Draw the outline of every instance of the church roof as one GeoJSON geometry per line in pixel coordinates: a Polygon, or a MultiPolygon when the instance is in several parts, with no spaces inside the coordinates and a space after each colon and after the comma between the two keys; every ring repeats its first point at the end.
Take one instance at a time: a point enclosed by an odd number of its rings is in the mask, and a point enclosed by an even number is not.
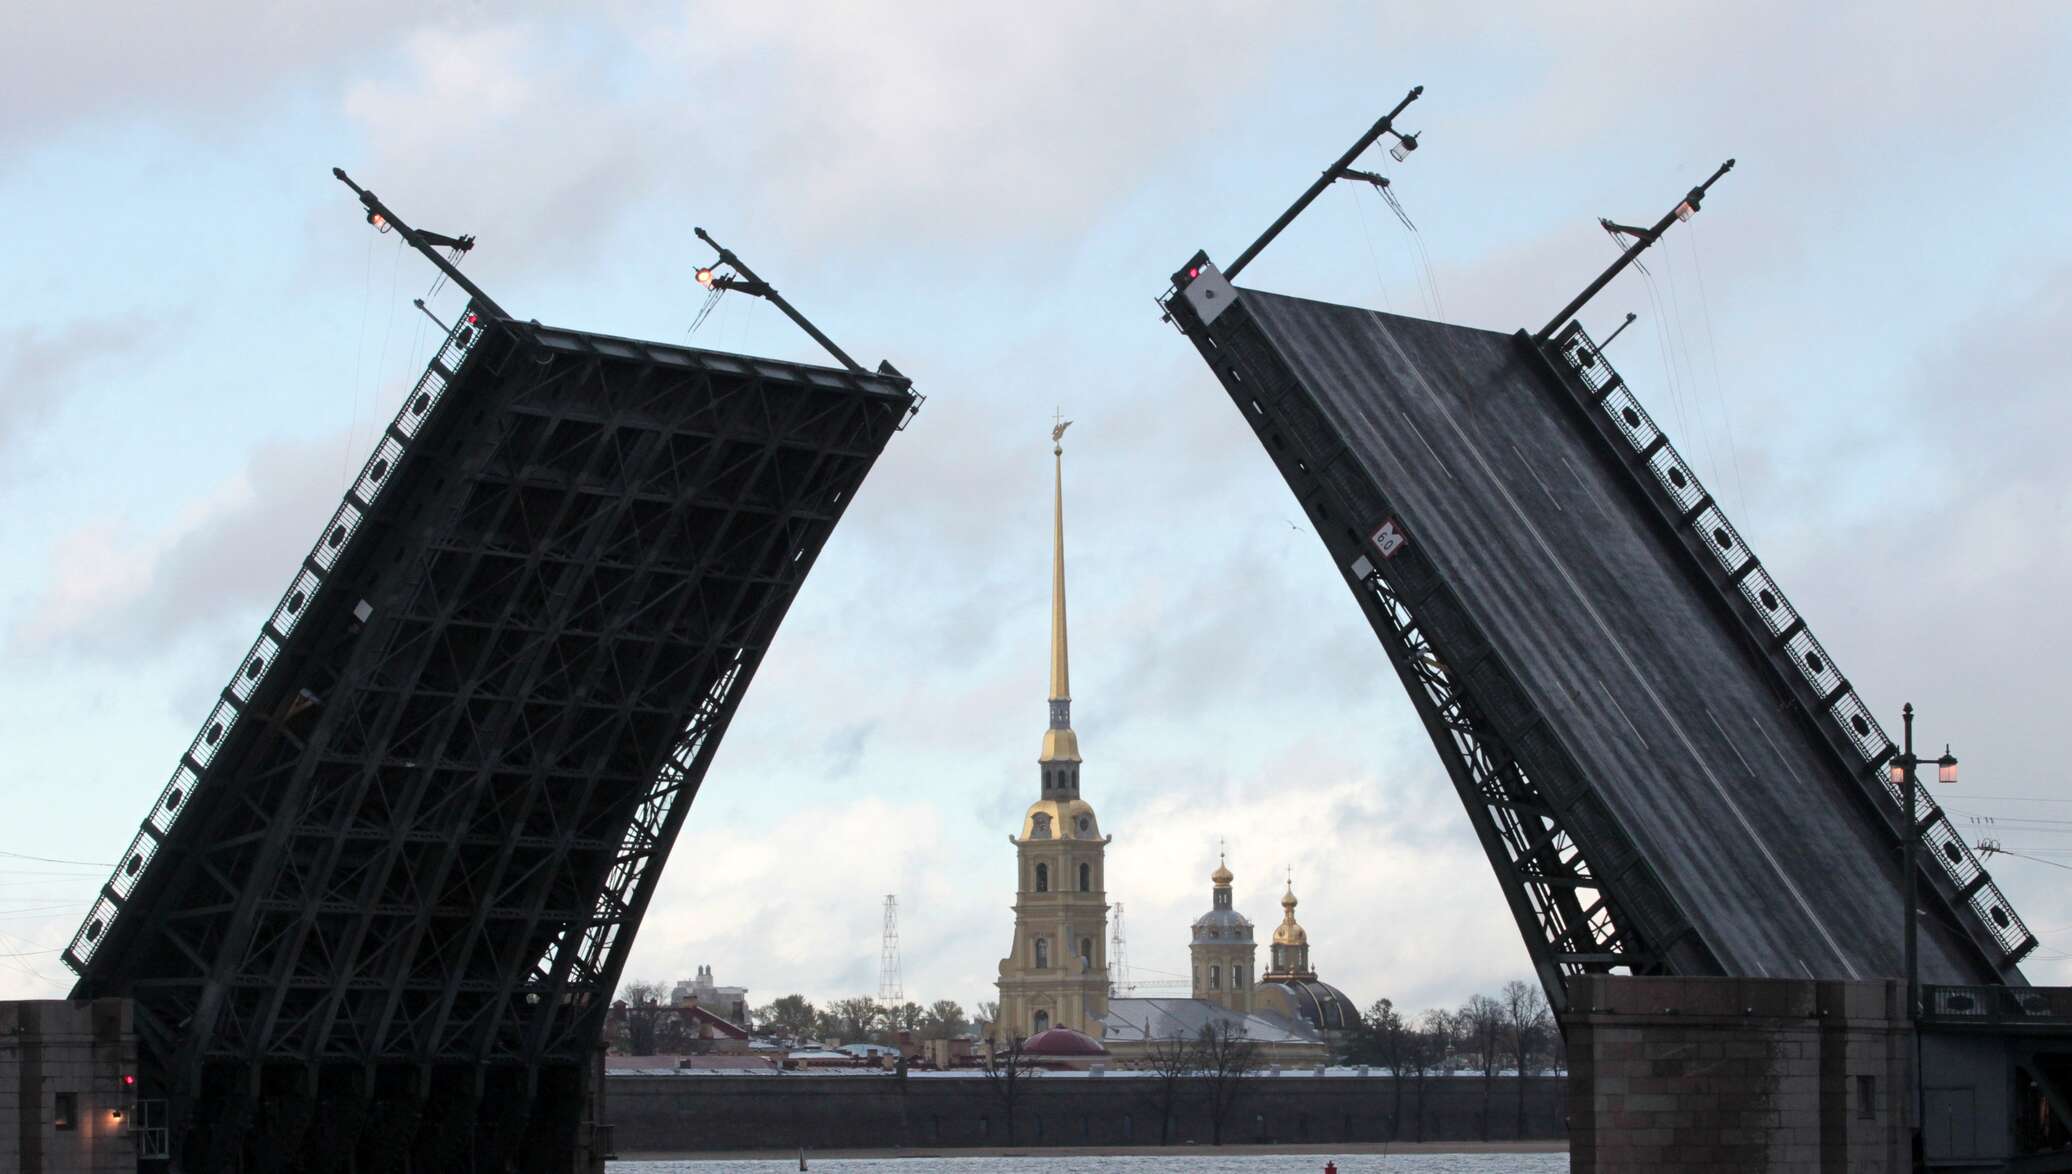
{"type": "Polygon", "coordinates": [[[1075,799],[1040,799],[1030,805],[1025,815],[1021,839],[1099,839],[1101,835],[1092,806],[1083,800],[1075,799]],[[1047,834],[1040,836],[1036,835],[1038,815],[1046,816],[1047,834]],[[1079,820],[1083,815],[1088,823],[1084,831],[1079,828],[1079,820]]]}
{"type": "Polygon", "coordinates": [[[1244,1013],[1231,1010],[1211,1001],[1188,998],[1111,998],[1108,1012],[1102,1019],[1102,1039],[1111,1042],[1144,1042],[1156,1040],[1195,1039],[1210,1024],[1229,1024],[1240,1030],[1246,1039],[1262,1044],[1319,1043],[1320,1037],[1311,1025],[1271,1012],[1244,1013]]]}
{"type": "Polygon", "coordinates": [[[1058,1026],[1050,1028],[1031,1037],[1022,1044],[1021,1054],[1035,1056],[1078,1056],[1106,1054],[1106,1049],[1092,1037],[1069,1027],[1058,1026]]]}
{"type": "Polygon", "coordinates": [[[1233,909],[1210,909],[1192,923],[1195,941],[1201,941],[1206,931],[1219,940],[1252,941],[1252,922],[1233,909]]]}
{"type": "Polygon", "coordinates": [[[1298,1016],[1310,1026],[1318,1030],[1341,1031],[1357,1027],[1361,1021],[1360,1012],[1351,999],[1335,987],[1312,979],[1270,979],[1259,982],[1260,988],[1275,987],[1287,992],[1298,1016]]]}

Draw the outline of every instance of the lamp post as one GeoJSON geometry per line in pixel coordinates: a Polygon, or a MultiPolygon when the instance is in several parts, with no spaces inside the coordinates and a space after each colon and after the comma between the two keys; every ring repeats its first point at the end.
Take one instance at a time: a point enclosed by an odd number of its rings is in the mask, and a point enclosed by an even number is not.
{"type": "MultiPolygon", "coordinates": [[[[1921,1056],[1917,926],[1918,916],[1917,890],[1918,872],[1916,853],[1919,835],[1918,786],[1915,772],[1923,762],[1914,752],[1913,731],[1914,708],[1909,701],[1903,708],[1903,749],[1890,763],[1888,778],[1904,790],[1906,819],[1903,837],[1904,899],[1904,956],[1907,1017],[1913,1041],[1911,1157],[1909,1169],[1921,1167],[1921,1056]]],[[[1938,783],[1955,784],[1958,761],[1946,745],[1944,753],[1933,761],[1938,768],[1938,783]]]]}
{"type": "MultiPolygon", "coordinates": [[[[1914,708],[1909,701],[1903,708],[1903,749],[1889,764],[1889,779],[1904,791],[1906,819],[1903,843],[1904,895],[1904,961],[1907,984],[1907,1004],[1909,1021],[1918,1021],[1920,1014],[1917,927],[1918,914],[1917,897],[1918,872],[1916,854],[1919,835],[1918,784],[1915,773],[1923,761],[1915,754],[1913,739],[1914,708]]],[[[1953,784],[1958,780],[1958,761],[1946,744],[1945,753],[1932,761],[1938,767],[1938,783],[1953,784]]]]}

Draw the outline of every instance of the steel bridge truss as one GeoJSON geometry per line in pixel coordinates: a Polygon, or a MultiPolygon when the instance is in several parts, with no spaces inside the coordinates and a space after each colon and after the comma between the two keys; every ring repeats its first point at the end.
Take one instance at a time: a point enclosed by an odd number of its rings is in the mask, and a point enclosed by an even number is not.
{"type": "Polygon", "coordinates": [[[77,993],[131,995],[151,1094],[170,1097],[189,1163],[202,1169],[340,1168],[357,1145],[364,1169],[406,1152],[436,1166],[472,1149],[478,1159],[566,1157],[609,997],[670,848],[739,701],[822,545],[917,396],[891,367],[863,374],[538,327],[471,310],[458,321],[293,579],[64,956],[80,977],[77,993]]]}

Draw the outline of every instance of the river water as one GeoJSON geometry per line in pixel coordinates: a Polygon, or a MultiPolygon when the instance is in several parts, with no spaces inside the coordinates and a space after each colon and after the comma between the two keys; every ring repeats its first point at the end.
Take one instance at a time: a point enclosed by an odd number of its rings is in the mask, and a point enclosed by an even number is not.
{"type": "MultiPolygon", "coordinates": [[[[1558,1174],[1569,1169],[1568,1153],[1358,1154],[1339,1156],[1321,1153],[1294,1155],[1204,1152],[1181,1155],[1081,1155],[883,1158],[808,1158],[812,1174],[1083,1174],[1320,1174],[1327,1161],[1335,1162],[1339,1174],[1558,1174]]],[[[608,1163],[609,1174],[774,1174],[797,1171],[797,1158],[768,1160],[627,1161],[608,1163]]]]}

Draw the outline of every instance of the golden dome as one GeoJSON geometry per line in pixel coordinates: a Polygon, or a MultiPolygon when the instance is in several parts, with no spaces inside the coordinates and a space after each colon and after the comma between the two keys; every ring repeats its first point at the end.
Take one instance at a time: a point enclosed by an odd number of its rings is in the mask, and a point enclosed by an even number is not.
{"type": "Polygon", "coordinates": [[[1234,878],[1234,874],[1228,869],[1226,864],[1219,862],[1219,866],[1211,875],[1212,883],[1219,887],[1229,886],[1234,878]]]}
{"type": "Polygon", "coordinates": [[[1099,839],[1101,834],[1091,804],[1079,799],[1061,800],[1043,799],[1031,804],[1026,813],[1021,839],[1099,839]]]}
{"type": "Polygon", "coordinates": [[[1307,943],[1306,932],[1295,919],[1295,909],[1298,903],[1290,884],[1281,901],[1284,912],[1284,920],[1276,929],[1272,938],[1273,944],[1284,945],[1303,945],[1307,943]]]}
{"type": "Polygon", "coordinates": [[[1069,728],[1045,730],[1039,762],[1045,764],[1056,762],[1082,763],[1074,731],[1069,728]]]}

